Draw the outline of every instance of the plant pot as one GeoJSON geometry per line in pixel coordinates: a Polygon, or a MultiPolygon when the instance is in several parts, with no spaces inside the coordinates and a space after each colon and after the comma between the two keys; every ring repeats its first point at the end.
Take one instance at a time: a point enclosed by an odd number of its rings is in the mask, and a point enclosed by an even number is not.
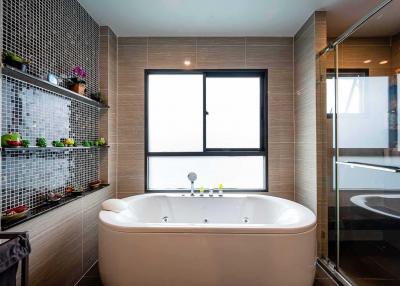
{"type": "Polygon", "coordinates": [[[71,90],[81,95],[84,95],[86,89],[86,85],[82,83],[76,83],[70,86],[70,90],[71,90]]]}
{"type": "Polygon", "coordinates": [[[23,63],[7,59],[5,59],[4,62],[7,65],[13,67],[22,71],[23,72],[27,72],[27,67],[29,66],[25,63],[23,63]]]}

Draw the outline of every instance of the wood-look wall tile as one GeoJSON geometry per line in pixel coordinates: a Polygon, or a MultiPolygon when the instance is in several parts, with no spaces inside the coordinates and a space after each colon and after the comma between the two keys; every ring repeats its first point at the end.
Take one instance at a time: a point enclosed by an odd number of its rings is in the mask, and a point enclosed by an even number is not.
{"type": "Polygon", "coordinates": [[[293,66],[293,46],[248,46],[246,50],[246,64],[248,68],[263,68],[274,69],[272,68],[280,69],[284,69],[293,66]]]}
{"type": "MultiPolygon", "coordinates": [[[[68,217],[64,217],[64,220],[58,225],[50,230],[45,231],[31,240],[32,251],[30,256],[29,273],[30,285],[46,286],[61,285],[74,285],[83,274],[82,255],[82,215],[79,213],[68,217]]],[[[53,220],[52,215],[48,219],[53,220]]]]}
{"type": "Polygon", "coordinates": [[[281,46],[281,45],[285,46],[289,46],[293,47],[293,38],[291,37],[248,37],[247,36],[246,41],[247,46],[281,46]]]}
{"type": "Polygon", "coordinates": [[[43,233],[47,231],[51,231],[63,225],[64,221],[70,217],[71,217],[82,212],[82,200],[79,200],[69,203],[67,208],[62,207],[55,209],[51,211],[51,215],[45,215],[34,218],[22,224],[16,226],[7,231],[13,231],[17,232],[24,231],[28,231],[30,236],[31,240],[39,236],[43,233]]]}
{"type": "Polygon", "coordinates": [[[119,46],[130,45],[147,45],[148,41],[148,38],[146,37],[119,37],[118,40],[118,44],[119,46]]]}
{"type": "Polygon", "coordinates": [[[148,42],[149,46],[170,46],[170,45],[174,46],[179,45],[177,46],[184,45],[191,46],[195,46],[197,38],[195,37],[149,37],[148,42]]]}
{"type": "MultiPolygon", "coordinates": [[[[286,147],[279,152],[279,144],[284,143],[294,144],[293,91],[293,38],[246,38],[235,37],[227,38],[148,38],[148,68],[171,68],[178,69],[182,68],[186,55],[194,55],[190,60],[194,63],[198,62],[196,68],[204,68],[208,69],[217,68],[246,68],[246,57],[245,50],[250,48],[250,67],[247,63],[247,68],[269,69],[269,78],[268,95],[270,103],[269,142],[275,145],[270,161],[277,160],[271,166],[270,182],[271,190],[285,195],[294,191],[294,157],[293,152],[288,152],[286,147]],[[288,171],[281,166],[292,169],[288,171]]],[[[130,65],[125,63],[125,68],[119,69],[118,90],[118,165],[118,196],[141,193],[144,191],[144,157],[143,153],[144,143],[144,68],[130,65]],[[130,147],[136,155],[129,155],[130,147]]],[[[119,46],[139,45],[137,39],[127,39],[118,40],[119,46]]],[[[129,51],[122,58],[119,54],[120,64],[125,57],[129,57],[129,51]]]]}
{"type": "Polygon", "coordinates": [[[137,94],[135,95],[142,94],[141,98],[145,99],[144,98],[144,86],[145,74],[144,69],[137,69],[127,72],[123,73],[119,73],[118,80],[118,104],[120,103],[121,93],[122,95],[127,94],[137,94]]]}
{"type": "Polygon", "coordinates": [[[239,69],[241,68],[245,68],[245,45],[235,46],[214,46],[197,46],[197,68],[212,69],[235,68],[239,69]]]}
{"type": "Polygon", "coordinates": [[[293,69],[292,65],[282,69],[269,69],[268,72],[268,99],[276,93],[294,94],[293,93],[294,86],[293,81],[294,81],[293,74],[293,69]]]}
{"type": "Polygon", "coordinates": [[[196,45],[155,45],[149,44],[148,51],[148,67],[152,69],[182,69],[187,68],[184,63],[186,61],[190,61],[194,65],[196,62],[196,45]]]}
{"type": "Polygon", "coordinates": [[[123,74],[124,73],[128,73],[133,70],[140,68],[146,68],[147,64],[147,46],[132,45],[128,46],[119,46],[118,51],[118,72],[123,74]]]}
{"type": "Polygon", "coordinates": [[[247,40],[243,37],[199,37],[197,40],[197,45],[200,46],[216,46],[220,45],[225,46],[230,46],[239,45],[244,46],[247,40]]]}
{"type": "Polygon", "coordinates": [[[139,175],[141,176],[119,176],[118,187],[118,198],[121,198],[121,194],[133,194],[131,193],[137,194],[141,193],[140,194],[144,193],[144,189],[145,181],[144,174],[139,175]]]}
{"type": "Polygon", "coordinates": [[[289,200],[294,200],[294,193],[292,192],[277,192],[271,193],[273,192],[268,192],[267,195],[268,195],[281,198],[289,200]]]}
{"type": "MultiPolygon", "coordinates": [[[[89,269],[97,261],[98,257],[98,217],[101,210],[101,203],[98,204],[89,209],[85,210],[83,213],[83,228],[82,251],[82,257],[83,269],[89,269]]],[[[112,197],[108,196],[106,197],[102,197],[102,201],[112,197]]]]}
{"type": "Polygon", "coordinates": [[[135,193],[133,192],[119,192],[118,194],[118,198],[121,199],[128,197],[139,195],[143,194],[144,192],[135,193]]]}
{"type": "Polygon", "coordinates": [[[100,36],[108,36],[109,34],[110,28],[107,26],[100,26],[100,36]]]}

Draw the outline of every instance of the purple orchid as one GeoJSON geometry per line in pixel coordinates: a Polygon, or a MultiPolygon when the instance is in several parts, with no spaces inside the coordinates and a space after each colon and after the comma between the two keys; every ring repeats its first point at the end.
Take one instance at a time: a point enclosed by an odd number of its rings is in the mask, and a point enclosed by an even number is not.
{"type": "Polygon", "coordinates": [[[86,71],[80,66],[78,65],[73,68],[72,71],[75,75],[75,76],[69,79],[71,83],[75,84],[76,83],[81,83],[85,84],[85,80],[84,79],[87,75],[86,71]]]}
{"type": "Polygon", "coordinates": [[[84,69],[83,68],[79,66],[75,66],[73,70],[72,71],[79,77],[84,78],[86,77],[86,73],[84,69]]]}

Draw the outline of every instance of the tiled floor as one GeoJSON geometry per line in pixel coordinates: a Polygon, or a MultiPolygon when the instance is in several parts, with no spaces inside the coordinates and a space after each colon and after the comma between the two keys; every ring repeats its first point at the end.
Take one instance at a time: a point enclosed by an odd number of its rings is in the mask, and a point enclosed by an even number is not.
{"type": "MultiPolygon", "coordinates": [[[[95,264],[92,268],[82,279],[76,286],[102,286],[102,284],[99,275],[97,264],[95,264]]],[[[330,279],[327,275],[321,268],[317,267],[316,276],[314,284],[314,286],[338,286],[334,281],[330,279]]],[[[289,285],[292,286],[296,286],[294,285],[289,285]]]]}
{"type": "Polygon", "coordinates": [[[384,241],[347,241],[345,242],[341,242],[340,248],[341,252],[340,258],[342,271],[358,285],[375,286],[400,286],[400,251],[396,248],[384,241]]]}

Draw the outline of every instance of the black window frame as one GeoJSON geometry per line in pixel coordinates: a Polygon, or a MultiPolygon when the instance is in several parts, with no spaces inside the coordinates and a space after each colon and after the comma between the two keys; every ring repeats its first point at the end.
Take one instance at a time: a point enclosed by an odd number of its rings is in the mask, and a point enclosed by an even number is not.
{"type": "Polygon", "coordinates": [[[193,69],[189,70],[175,69],[144,69],[144,97],[145,125],[145,150],[144,154],[145,172],[145,178],[144,185],[146,193],[162,193],[185,192],[184,190],[148,190],[148,161],[149,157],[160,157],[164,156],[168,157],[177,156],[264,156],[265,160],[265,170],[264,175],[265,189],[245,189],[225,190],[229,192],[268,192],[268,70],[260,69],[193,69]],[[149,114],[148,95],[148,81],[149,75],[154,75],[157,74],[161,75],[174,74],[196,74],[203,75],[203,150],[200,152],[149,152],[148,147],[148,118],[149,114]],[[206,148],[206,119],[207,115],[206,106],[206,81],[207,77],[253,77],[255,76],[260,77],[260,148],[206,148]]]}

